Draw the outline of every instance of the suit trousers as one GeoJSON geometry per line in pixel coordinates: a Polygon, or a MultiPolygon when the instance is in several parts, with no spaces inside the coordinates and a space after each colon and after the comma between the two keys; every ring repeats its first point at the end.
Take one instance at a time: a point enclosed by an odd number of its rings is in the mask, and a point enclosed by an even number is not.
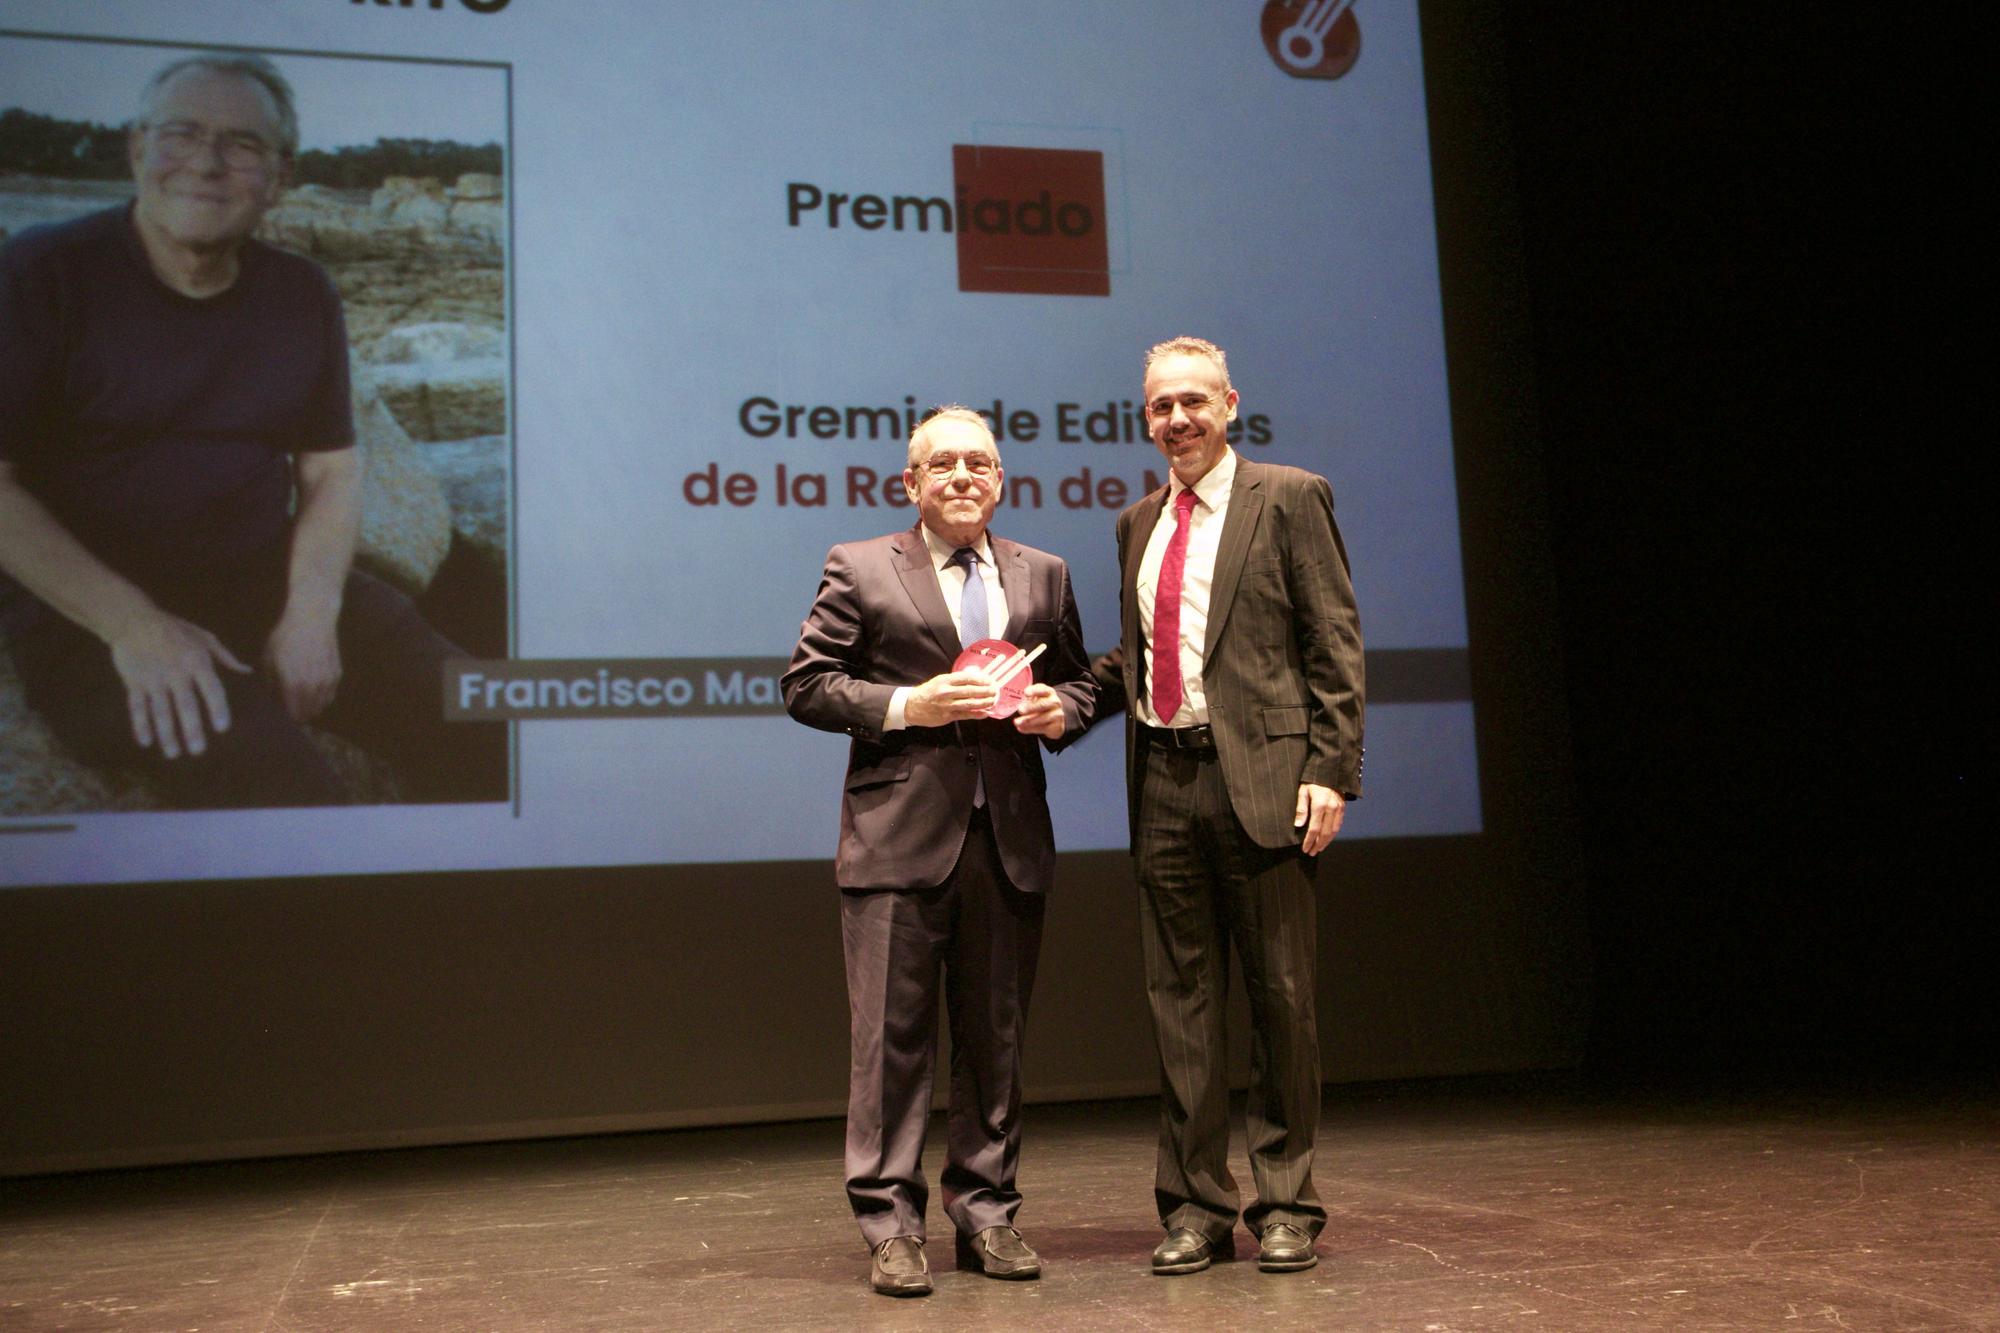
{"type": "Polygon", "coordinates": [[[1293,847],[1272,849],[1258,845],[1237,821],[1215,753],[1171,748],[1142,739],[1144,763],[1136,845],[1143,961],[1161,1068],[1162,1101],[1155,1188],[1158,1215],[1167,1229],[1187,1227],[1215,1241],[1230,1233],[1239,1215],[1237,1186],[1229,1168],[1228,1068],[1225,1021],[1232,944],[1240,963],[1252,1021],[1251,1078],[1246,1107],[1250,1167],[1257,1198],[1240,1216],[1253,1232],[1282,1221],[1316,1236],[1326,1217],[1310,1178],[1321,1096],[1315,1005],[1316,910],[1313,861],[1293,847]]]}
{"type": "Polygon", "coordinates": [[[940,972],[952,1036],[946,1164],[939,1178],[946,1213],[963,1234],[1012,1223],[1022,1202],[1015,1183],[1021,1143],[1021,1054],[1044,917],[1044,895],[1015,889],[1002,868],[987,810],[974,810],[959,861],[943,883],[929,890],[843,891],[840,905],[850,1013],[850,1081],[845,1157],[847,1194],[865,1240],[871,1248],[896,1235],[924,1237],[928,1191],[921,1164],[932,1093],[940,972]]]}

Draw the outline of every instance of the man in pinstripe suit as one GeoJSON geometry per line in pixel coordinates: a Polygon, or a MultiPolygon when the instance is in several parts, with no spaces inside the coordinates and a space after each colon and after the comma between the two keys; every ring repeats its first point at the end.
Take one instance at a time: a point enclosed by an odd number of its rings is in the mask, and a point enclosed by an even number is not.
{"type": "Polygon", "coordinates": [[[1154,1193],[1166,1236],[1151,1257],[1156,1274],[1190,1274],[1231,1253],[1240,1203],[1229,1165],[1224,1011],[1232,943],[1243,971],[1254,1029],[1247,1127],[1255,1201],[1239,1213],[1259,1241],[1259,1268],[1276,1273],[1310,1268],[1325,1213],[1310,1178],[1321,1091],[1315,1009],[1315,858],[1339,832],[1347,802],[1361,795],[1363,670],[1357,611],[1329,485],[1318,475],[1238,457],[1226,439],[1238,402],[1221,348],[1185,336],[1154,346],[1146,357],[1145,410],[1150,436],[1172,467],[1169,483],[1123,512],[1116,525],[1121,572],[1122,643],[1095,663],[1100,718],[1126,708],[1128,789],[1148,993],[1162,1068],[1162,1118],[1154,1193]]]}

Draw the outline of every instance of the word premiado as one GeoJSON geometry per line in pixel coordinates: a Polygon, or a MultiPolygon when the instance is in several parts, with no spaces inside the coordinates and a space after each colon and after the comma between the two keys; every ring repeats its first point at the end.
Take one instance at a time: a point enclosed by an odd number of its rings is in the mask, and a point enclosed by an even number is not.
{"type": "Polygon", "coordinates": [[[928,233],[933,216],[941,233],[970,232],[991,235],[1083,237],[1097,229],[1097,216],[1089,206],[1077,200],[1056,201],[1048,189],[1026,199],[1006,199],[990,196],[971,197],[962,184],[950,200],[940,196],[893,195],[886,198],[876,194],[826,191],[811,183],[790,182],[786,188],[788,226],[798,228],[809,215],[822,215],[828,229],[840,228],[844,206],[852,226],[864,230],[911,230],[928,233]]]}
{"type": "MultiPolygon", "coordinates": [[[[907,438],[923,418],[913,396],[904,396],[903,407],[782,404],[766,396],[746,398],[738,407],[739,428],[753,438],[877,440],[907,438]]],[[[1100,407],[1070,402],[1055,403],[1053,440],[1059,443],[1143,443],[1149,438],[1141,407],[1131,400],[1108,400],[1100,407]]],[[[975,408],[993,432],[996,443],[1037,441],[1042,435],[1044,416],[1029,408],[1009,409],[1003,399],[995,399],[990,407],[975,408]]],[[[1271,419],[1263,413],[1244,414],[1228,426],[1229,443],[1269,444],[1273,438],[1271,419]]]]}

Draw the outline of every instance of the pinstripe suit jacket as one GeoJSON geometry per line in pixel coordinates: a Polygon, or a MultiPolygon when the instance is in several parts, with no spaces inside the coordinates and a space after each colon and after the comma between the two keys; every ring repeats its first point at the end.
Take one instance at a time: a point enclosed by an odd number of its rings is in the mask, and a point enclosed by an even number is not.
{"type": "MultiPolygon", "coordinates": [[[[1255,842],[1270,848],[1299,843],[1303,832],[1293,826],[1300,784],[1323,784],[1354,800],[1361,794],[1364,693],[1362,644],[1347,558],[1334,518],[1331,488],[1326,479],[1297,468],[1256,463],[1239,456],[1212,579],[1203,658],[1203,688],[1225,782],[1237,817],[1255,842]]],[[[1164,486],[1123,511],[1117,521],[1122,632],[1120,646],[1094,663],[1100,719],[1146,691],[1144,646],[1136,588],[1140,564],[1171,487],[1164,486]]],[[[1127,709],[1128,796],[1135,852],[1142,755],[1131,711],[1127,709]]]]}

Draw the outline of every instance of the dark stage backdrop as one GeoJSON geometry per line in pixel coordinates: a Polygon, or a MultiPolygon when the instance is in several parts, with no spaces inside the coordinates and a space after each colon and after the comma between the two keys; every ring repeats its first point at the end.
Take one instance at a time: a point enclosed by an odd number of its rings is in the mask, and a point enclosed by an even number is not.
{"type": "MultiPolygon", "coordinates": [[[[493,645],[432,704],[514,720],[509,800],[460,808],[391,803],[320,812],[167,812],[98,775],[11,783],[0,835],[0,1171],[836,1113],[845,1083],[845,1020],[830,855],[843,743],[783,719],[772,690],[829,543],[908,524],[882,486],[898,471],[908,410],[955,398],[993,413],[1014,489],[995,526],[1071,560],[1093,649],[1116,625],[1111,519],[1159,470],[1133,419],[1143,346],[1186,330],[1228,346],[1244,401],[1243,452],[1328,474],[1353,559],[1370,653],[1369,790],[1322,874],[1322,1020],[1329,1078],[1352,1079],[1563,1065],[1581,1049],[1587,979],[1578,875],[1497,36],[1480,10],[1355,5],[1319,35],[1299,2],[989,6],[637,5],[299,3],[279,9],[101,2],[14,4],[0,46],[9,127],[55,128],[70,152],[5,164],[0,225],[14,231],[122,198],[101,150],[151,68],[192,46],[264,50],[300,87],[303,184],[271,216],[272,239],[318,257],[346,296],[365,442],[431,473],[452,517],[437,603],[493,645]]],[[[1114,727],[1050,764],[1063,864],[1036,1003],[1029,1092],[1042,1100],[1151,1090],[1114,727]]],[[[13,775],[61,758],[9,749],[13,775]]]]}

